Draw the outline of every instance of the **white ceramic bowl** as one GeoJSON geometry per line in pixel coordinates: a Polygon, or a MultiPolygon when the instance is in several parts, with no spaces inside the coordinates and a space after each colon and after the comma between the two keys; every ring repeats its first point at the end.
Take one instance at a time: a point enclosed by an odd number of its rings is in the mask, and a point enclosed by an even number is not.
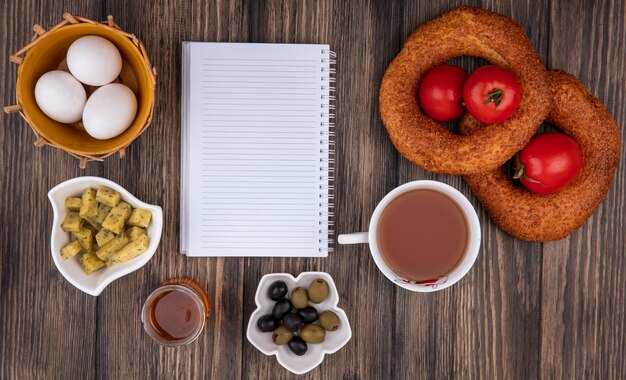
{"type": "Polygon", "coordinates": [[[278,361],[283,367],[296,374],[303,374],[318,366],[324,359],[324,355],[335,353],[351,339],[352,333],[348,319],[344,311],[338,307],[339,296],[334,281],[328,273],[320,272],[303,272],[296,278],[286,273],[266,274],[260,281],[256,292],[255,301],[257,308],[251,315],[247,330],[247,339],[258,349],[266,355],[276,355],[278,361]],[[308,350],[303,356],[296,356],[286,345],[275,345],[272,341],[272,333],[262,333],[257,326],[258,319],[262,316],[271,313],[274,303],[268,296],[268,290],[272,283],[281,280],[286,283],[290,294],[293,289],[299,286],[307,288],[311,282],[318,278],[323,278],[329,285],[329,295],[322,303],[318,304],[309,303],[309,305],[315,307],[319,313],[329,310],[335,313],[341,322],[338,330],[331,332],[327,332],[325,341],[319,344],[308,344],[308,350]]]}
{"type": "Polygon", "coordinates": [[[118,184],[109,180],[98,177],[78,177],[59,184],[49,191],[48,196],[53,209],[53,222],[50,242],[52,258],[59,272],[72,284],[84,292],[97,297],[109,283],[142,267],[152,258],[160,242],[163,223],[163,215],[161,207],[145,203],[139,200],[118,184]],[[84,273],[78,261],[74,257],[64,261],[60,256],[60,248],[70,242],[70,234],[61,230],[61,224],[68,211],[64,205],[65,199],[70,196],[80,196],[85,188],[89,187],[96,188],[100,185],[104,185],[121,193],[122,199],[134,208],[140,207],[152,211],[152,218],[146,232],[150,238],[148,250],[136,258],[125,263],[105,268],[88,275],[84,273]]]}

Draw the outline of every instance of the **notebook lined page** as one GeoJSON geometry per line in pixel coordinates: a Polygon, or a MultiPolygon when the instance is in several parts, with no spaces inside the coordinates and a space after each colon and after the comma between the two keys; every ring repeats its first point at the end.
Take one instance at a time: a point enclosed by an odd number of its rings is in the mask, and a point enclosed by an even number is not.
{"type": "Polygon", "coordinates": [[[244,44],[230,43],[186,43],[188,51],[188,77],[187,130],[182,132],[186,143],[186,202],[186,254],[190,256],[326,256],[328,251],[328,208],[329,114],[328,110],[329,84],[328,73],[330,53],[327,45],[244,44]]]}

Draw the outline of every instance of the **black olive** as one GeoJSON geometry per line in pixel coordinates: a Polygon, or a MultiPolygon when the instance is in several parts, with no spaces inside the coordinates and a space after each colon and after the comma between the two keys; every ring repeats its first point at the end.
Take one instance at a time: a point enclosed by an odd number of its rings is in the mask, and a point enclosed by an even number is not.
{"type": "Polygon", "coordinates": [[[271,300],[277,301],[286,296],[288,291],[287,285],[282,281],[277,281],[273,283],[272,283],[268,291],[268,295],[271,300]]]}
{"type": "Polygon", "coordinates": [[[297,313],[300,317],[304,323],[311,323],[315,322],[318,318],[318,314],[317,310],[313,307],[309,306],[306,307],[298,310],[297,313]]]}
{"type": "Polygon", "coordinates": [[[265,315],[261,317],[260,317],[257,323],[258,328],[263,332],[270,332],[275,330],[279,325],[279,321],[275,319],[272,315],[265,315]]]}
{"type": "Polygon", "coordinates": [[[272,312],[272,315],[275,319],[280,320],[287,314],[292,311],[292,306],[291,302],[287,299],[284,298],[280,300],[274,305],[272,312]]]}
{"type": "Polygon", "coordinates": [[[305,354],[308,348],[307,344],[305,343],[303,339],[297,336],[295,336],[289,341],[288,346],[293,353],[299,356],[301,356],[305,354]]]}
{"type": "Polygon", "coordinates": [[[303,324],[302,320],[297,314],[293,314],[291,313],[284,316],[282,322],[284,327],[293,332],[295,332],[299,331],[303,324]]]}

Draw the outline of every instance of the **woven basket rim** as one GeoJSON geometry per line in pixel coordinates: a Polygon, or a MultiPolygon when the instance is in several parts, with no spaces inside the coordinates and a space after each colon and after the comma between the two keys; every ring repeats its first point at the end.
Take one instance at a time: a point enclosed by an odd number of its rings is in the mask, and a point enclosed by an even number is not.
{"type": "Polygon", "coordinates": [[[64,151],[80,160],[80,167],[84,168],[89,161],[101,161],[117,152],[124,158],[126,148],[144,132],[151,123],[154,112],[154,94],[156,90],[156,69],[152,66],[142,41],[133,34],[123,31],[114,21],[113,17],[109,15],[107,21],[99,22],[86,18],[64,13],[64,20],[46,30],[36,24],[33,28],[35,33],[31,42],[9,57],[10,61],[19,65],[16,81],[15,95],[17,104],[5,107],[5,113],[11,113],[18,112],[30,127],[36,137],[35,146],[40,147],[48,145],[64,151]],[[91,154],[59,146],[42,136],[28,116],[24,111],[18,91],[22,65],[32,47],[61,28],[70,28],[86,24],[105,28],[129,40],[138,52],[147,74],[151,81],[150,85],[153,96],[150,97],[149,110],[145,123],[130,140],[122,146],[97,154],[91,154]]]}

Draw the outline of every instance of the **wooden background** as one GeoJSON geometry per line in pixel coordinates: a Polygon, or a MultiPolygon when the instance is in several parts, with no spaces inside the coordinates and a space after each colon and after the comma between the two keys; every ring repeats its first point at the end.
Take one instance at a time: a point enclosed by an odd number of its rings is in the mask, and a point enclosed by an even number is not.
{"type": "MultiPolygon", "coordinates": [[[[140,36],[159,71],[154,125],[131,146],[125,159],[112,158],[79,171],[77,161],[59,150],[33,147],[34,135],[17,115],[1,117],[0,199],[0,379],[155,378],[295,378],[272,358],[262,355],[244,338],[256,286],[263,273],[323,270],[333,275],[354,331],[350,343],[302,378],[342,379],[463,378],[626,378],[626,178],[623,152],[617,175],[604,203],[581,229],[561,241],[543,244],[516,240],[496,228],[459,177],[431,174],[407,162],[393,149],[379,118],[377,95],[383,72],[410,33],[422,23],[461,3],[491,9],[509,15],[522,24],[546,65],[575,74],[605,105],[622,128],[626,123],[626,7],[622,1],[397,1],[197,1],[72,1],[2,0],[0,15],[3,47],[0,51],[1,105],[13,104],[17,68],[8,57],[31,39],[33,23],[47,27],[59,22],[64,11],[100,20],[112,13],[121,27],[140,36]],[[188,259],[178,254],[179,184],[180,45],[182,40],[306,43],[329,43],[338,54],[337,149],[337,232],[365,231],[376,203],[395,186],[416,179],[437,179],[462,190],[477,208],[483,227],[483,246],[476,264],[467,277],[450,289],[432,294],[413,294],[395,287],[378,272],[365,246],[340,247],[326,259],[188,259]],[[61,181],[83,175],[95,175],[115,180],[145,202],[163,205],[165,216],[164,234],[157,254],[144,268],[112,283],[97,299],[76,290],[57,272],[50,257],[49,238],[52,214],[45,193],[61,181]],[[197,279],[208,291],[214,309],[204,333],[195,344],[179,349],[165,349],[152,342],[142,330],[139,313],[143,300],[160,281],[177,275],[197,279]]],[[[459,59],[469,69],[477,64],[475,59],[459,59]]]]}

